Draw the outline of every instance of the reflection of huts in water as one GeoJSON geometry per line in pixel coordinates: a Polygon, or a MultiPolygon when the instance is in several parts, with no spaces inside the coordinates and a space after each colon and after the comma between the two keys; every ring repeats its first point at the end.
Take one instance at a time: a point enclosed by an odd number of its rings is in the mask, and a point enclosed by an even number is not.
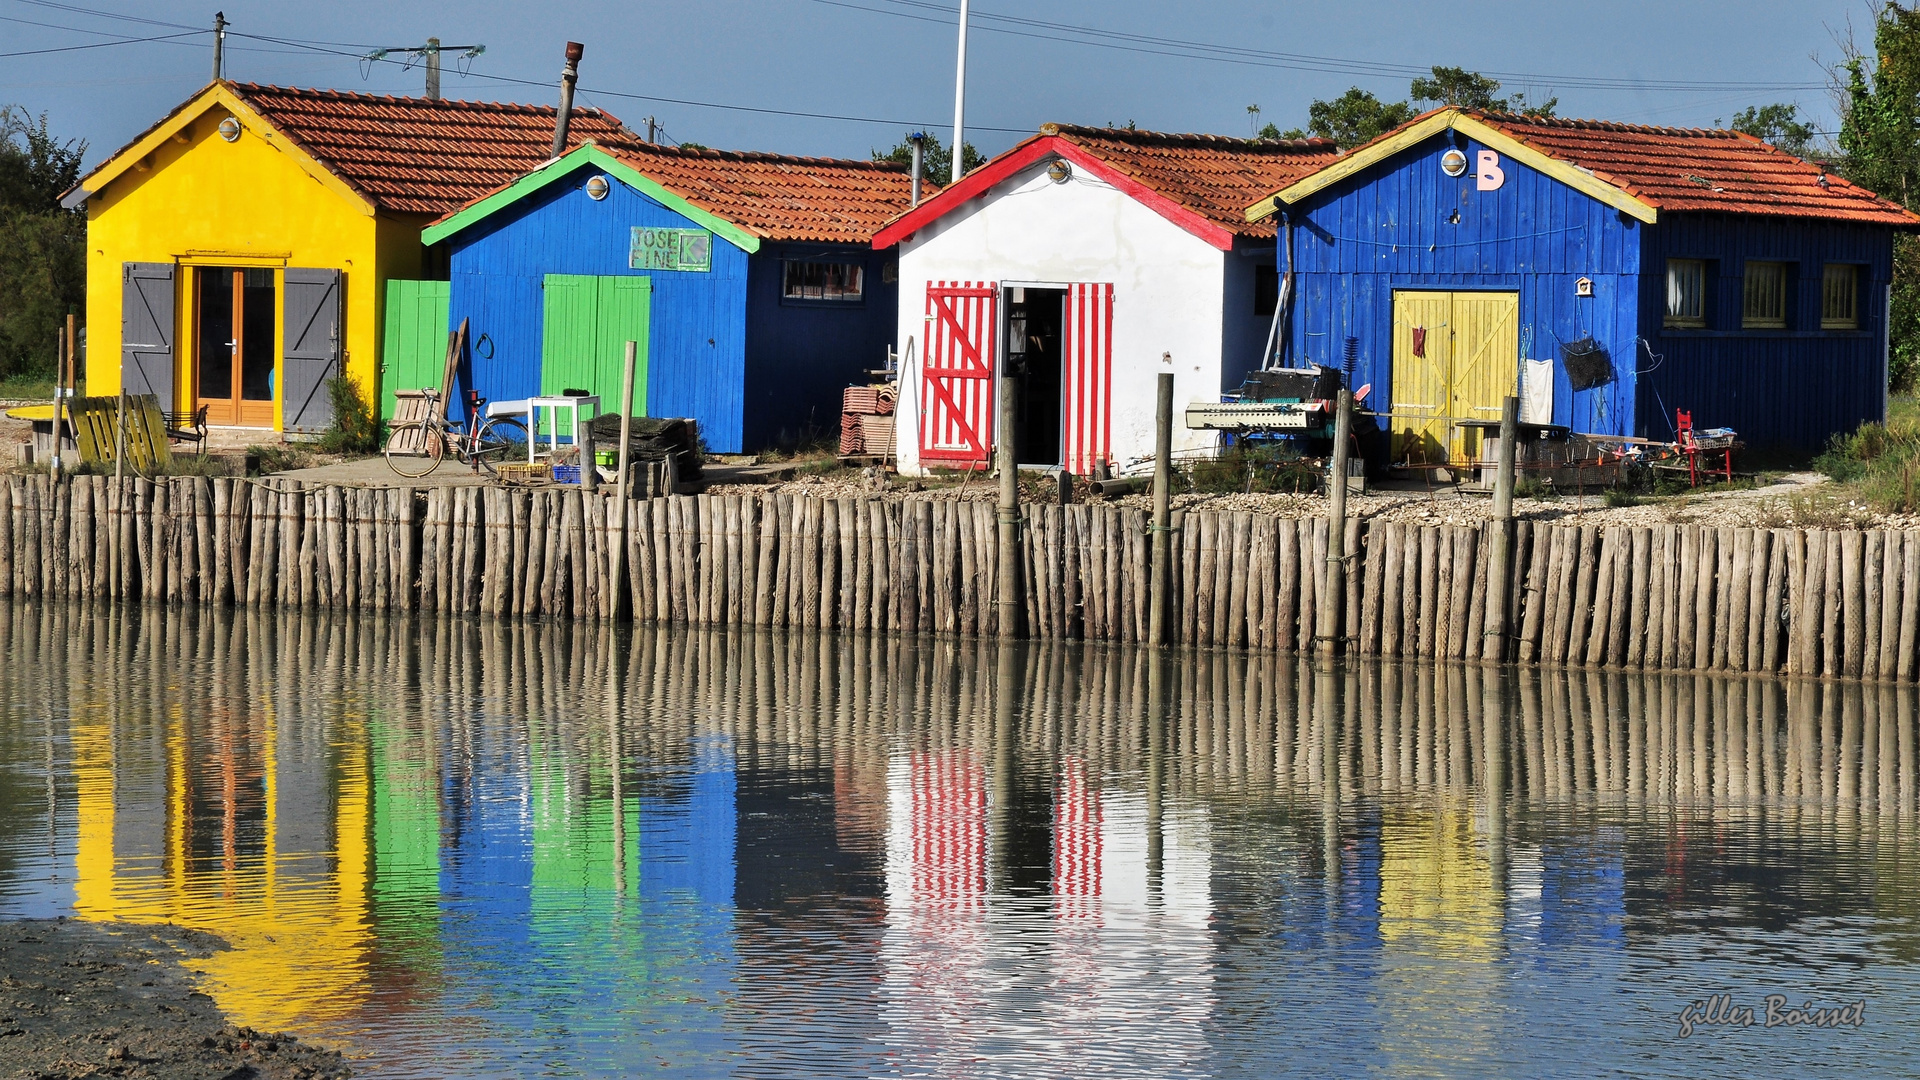
{"type": "MultiPolygon", "coordinates": [[[[1713,861],[1828,888],[1820,850],[1911,838],[1915,805],[1915,694],[1902,687],[1404,664],[1354,664],[1327,674],[1276,656],[1196,652],[1174,660],[1145,650],[761,633],[616,633],[607,627],[387,619],[339,622],[253,612],[227,620],[190,611],[0,608],[0,651],[36,699],[68,701],[78,815],[77,898],[86,917],[167,919],[236,936],[214,970],[223,1003],[245,1018],[396,1008],[477,933],[512,935],[529,968],[496,973],[509,982],[558,964],[586,980],[613,979],[599,955],[715,988],[748,971],[828,970],[820,956],[792,954],[803,939],[902,996],[940,960],[963,987],[1001,955],[984,919],[994,903],[1047,896],[1046,925],[1115,1001],[1137,991],[1129,965],[1088,927],[1152,927],[1169,942],[1164,979],[1181,980],[1199,1016],[1222,991],[1206,977],[1210,920],[1280,896],[1332,895],[1326,915],[1364,941],[1416,953],[1559,935],[1613,941],[1647,888],[1688,896],[1713,861]],[[590,958],[572,944],[576,926],[658,900],[682,913],[679,937],[611,938],[590,958]],[[1703,849],[1699,838],[1761,827],[1767,842],[1801,846],[1793,868],[1740,844],[1703,849]],[[833,855],[834,876],[782,876],[771,857],[798,844],[833,855]],[[884,922],[808,911],[821,890],[867,897],[884,922]],[[178,679],[190,656],[208,681],[178,679]]],[[[1863,903],[1909,904],[1908,863],[1888,847],[1884,881],[1842,884],[1863,903]]],[[[899,997],[886,1022],[909,1042],[933,1038],[936,1026],[899,997]]],[[[19,830],[37,810],[25,800],[4,821],[19,830]]],[[[683,1005],[648,1001],[664,1023],[683,1005]]]]}

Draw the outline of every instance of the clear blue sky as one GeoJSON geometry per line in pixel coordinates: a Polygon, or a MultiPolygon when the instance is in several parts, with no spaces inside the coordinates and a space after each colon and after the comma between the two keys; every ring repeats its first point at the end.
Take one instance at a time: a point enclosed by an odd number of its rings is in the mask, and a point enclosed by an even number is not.
{"type": "MultiPolygon", "coordinates": [[[[227,75],[241,80],[395,93],[420,93],[422,70],[355,59],[370,47],[415,45],[436,34],[448,45],[485,44],[464,78],[455,54],[446,54],[445,96],[551,103],[565,39],[585,42],[581,102],[605,108],[636,128],[651,113],[671,138],[719,147],[856,157],[892,146],[912,124],[946,135],[951,124],[956,0],[563,0],[418,4],[387,0],[145,0],[0,0],[0,54],[66,50],[0,57],[0,101],[47,113],[56,132],[90,142],[89,164],[117,148],[204,84],[210,75],[210,33],[154,42],[71,49],[114,39],[179,34],[208,25],[222,6],[233,31],[320,45],[319,49],[230,36],[227,75]],[[888,121],[877,123],[707,107],[617,94],[888,121]]],[[[1280,127],[1304,125],[1307,103],[1357,85],[1395,100],[1406,95],[1408,70],[1438,63],[1538,77],[1506,79],[1507,90],[1558,96],[1562,115],[1681,125],[1709,125],[1748,104],[1793,101],[1825,131],[1834,125],[1823,65],[1840,57],[1836,34],[1871,31],[1871,10],[1863,0],[1610,0],[1595,4],[1500,0],[1445,4],[1370,0],[1284,4],[1234,0],[1189,4],[1112,0],[977,0],[969,60],[968,135],[986,153],[998,152],[1046,121],[1135,124],[1142,128],[1247,135],[1252,103],[1280,127]]]]}

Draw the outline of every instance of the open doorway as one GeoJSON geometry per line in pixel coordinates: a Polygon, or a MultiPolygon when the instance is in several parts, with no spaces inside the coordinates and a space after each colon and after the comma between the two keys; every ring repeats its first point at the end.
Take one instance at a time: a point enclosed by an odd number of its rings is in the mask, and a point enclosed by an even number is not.
{"type": "Polygon", "coordinates": [[[195,268],[194,405],[207,407],[207,422],[217,425],[273,428],[275,424],[275,334],[277,287],[275,270],[220,267],[195,268]]]}
{"type": "Polygon", "coordinates": [[[1018,438],[1018,453],[1021,464],[1039,466],[1061,465],[1063,384],[1062,342],[1067,289],[1014,286],[1008,288],[1007,323],[1007,372],[1021,379],[1018,438]]]}

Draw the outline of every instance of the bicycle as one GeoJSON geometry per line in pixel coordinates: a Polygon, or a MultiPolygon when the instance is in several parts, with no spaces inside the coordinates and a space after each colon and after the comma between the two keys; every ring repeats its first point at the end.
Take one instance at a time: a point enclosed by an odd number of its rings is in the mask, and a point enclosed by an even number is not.
{"type": "Polygon", "coordinates": [[[421,390],[428,406],[425,418],[393,427],[383,453],[390,468],[399,475],[410,478],[424,477],[440,465],[449,448],[475,472],[495,473],[499,465],[525,456],[528,444],[527,426],[515,415],[484,416],[487,400],[471,390],[466,394],[470,421],[448,421],[436,407],[440,395],[436,387],[421,390]]]}

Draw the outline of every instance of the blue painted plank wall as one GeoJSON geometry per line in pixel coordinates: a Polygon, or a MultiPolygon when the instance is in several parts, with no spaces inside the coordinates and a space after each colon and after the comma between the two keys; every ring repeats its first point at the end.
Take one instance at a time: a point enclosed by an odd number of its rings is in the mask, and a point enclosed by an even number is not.
{"type": "Polygon", "coordinates": [[[868,383],[865,370],[882,368],[896,325],[898,283],[886,281],[896,250],[877,251],[866,245],[767,243],[749,261],[745,425],[749,446],[784,445],[838,438],[843,387],[868,383]],[[788,259],[863,264],[865,294],[860,302],[797,301],[783,298],[785,263],[788,259]]]}
{"type": "Polygon", "coordinates": [[[1646,389],[1639,403],[1640,425],[1651,438],[1671,439],[1673,410],[1689,409],[1697,426],[1734,428],[1749,446],[1785,446],[1812,452],[1823,448],[1831,435],[1883,417],[1884,299],[1891,272],[1892,236],[1887,228],[1774,218],[1671,214],[1647,231],[1641,292],[1642,381],[1646,389]],[[1790,263],[1788,328],[1784,330],[1744,330],[1741,321],[1745,262],[1750,259],[1790,263]],[[1668,257],[1708,260],[1707,329],[1665,329],[1665,267],[1668,257]],[[1820,291],[1824,265],[1832,261],[1860,266],[1859,330],[1820,330],[1820,291]]]}
{"type": "Polygon", "coordinates": [[[1294,358],[1339,366],[1346,336],[1358,338],[1360,358],[1354,385],[1373,384],[1376,404],[1389,400],[1391,383],[1392,299],[1395,290],[1498,290],[1519,292],[1521,358],[1555,358],[1554,422],[1597,433],[1630,434],[1635,423],[1635,342],[1637,322],[1641,223],[1541,173],[1503,156],[1504,184],[1490,193],[1476,190],[1472,175],[1447,177],[1439,158],[1450,145],[1462,147],[1471,163],[1484,146],[1453,133],[1442,133],[1293,207],[1297,299],[1290,334],[1294,358]],[[1575,394],[1558,359],[1558,345],[1590,334],[1608,350],[1617,374],[1613,382],[1575,394]],[[1576,297],[1576,279],[1585,276],[1593,281],[1592,297],[1576,297]]]}
{"type": "Polygon", "coordinates": [[[598,170],[584,164],[574,175],[546,187],[451,238],[451,324],[470,318],[469,347],[462,380],[493,400],[523,397],[538,392],[542,333],[542,278],[551,273],[644,276],[652,278],[647,414],[696,417],[709,447],[733,453],[742,448],[745,368],[747,253],[716,236],[711,272],[637,271],[627,267],[633,226],[690,228],[697,224],[616,180],[604,201],[587,198],[583,184],[598,170]]]}

